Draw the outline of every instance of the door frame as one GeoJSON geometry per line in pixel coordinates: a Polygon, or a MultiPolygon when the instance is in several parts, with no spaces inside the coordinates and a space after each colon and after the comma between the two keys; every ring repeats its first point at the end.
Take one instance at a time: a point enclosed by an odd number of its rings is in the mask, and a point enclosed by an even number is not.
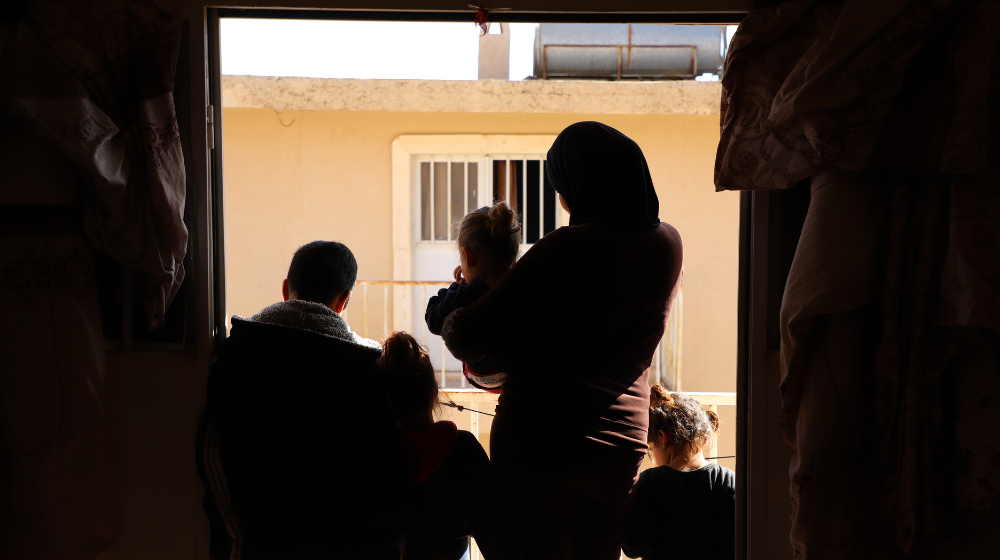
{"type": "MultiPolygon", "coordinates": [[[[738,308],[737,425],[736,559],[757,559],[790,555],[788,508],[788,450],[781,438],[776,421],[781,405],[777,387],[777,352],[768,346],[768,319],[780,305],[780,293],[771,288],[781,275],[767,260],[780,249],[780,236],[792,234],[781,227],[789,218],[773,211],[782,193],[745,192],[741,195],[739,298],[738,308]]],[[[204,30],[203,44],[192,50],[192,78],[204,77],[204,89],[200,91],[192,79],[192,109],[202,103],[213,108],[206,116],[205,135],[192,134],[194,143],[206,147],[204,155],[195,150],[196,168],[205,181],[204,198],[199,200],[199,227],[203,234],[198,252],[207,251],[206,270],[201,282],[207,284],[211,298],[206,311],[215,349],[226,336],[224,210],[219,19],[223,17],[294,19],[356,19],[410,21],[470,21],[472,12],[448,9],[348,10],[273,8],[283,0],[270,0],[260,8],[210,7],[189,10],[191,21],[192,37],[200,24],[204,30]]],[[[681,1],[668,3],[672,10],[649,12],[641,0],[617,4],[615,12],[586,11],[586,2],[575,8],[582,11],[493,12],[490,21],[509,22],[738,24],[754,5],[742,0],[681,1]]],[[[406,279],[412,271],[412,154],[425,149],[446,153],[457,151],[448,139],[465,136],[473,143],[506,142],[527,137],[546,138],[545,152],[555,135],[403,135],[392,142],[393,201],[393,279],[406,279]]],[[[522,148],[495,147],[491,145],[475,152],[520,153],[536,151],[522,148]]],[[[435,3],[422,2],[422,8],[435,3]]]]}

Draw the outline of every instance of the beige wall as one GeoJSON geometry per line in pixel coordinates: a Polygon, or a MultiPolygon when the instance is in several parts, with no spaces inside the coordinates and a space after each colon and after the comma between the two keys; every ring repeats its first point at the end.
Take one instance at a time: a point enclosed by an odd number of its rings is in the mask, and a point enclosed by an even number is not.
{"type": "Polygon", "coordinates": [[[736,313],[738,246],[738,194],[713,192],[712,173],[718,134],[718,116],[660,115],[537,115],[312,111],[278,111],[266,109],[225,109],[224,116],[227,307],[230,314],[248,315],[277,300],[291,254],[300,244],[316,239],[336,239],[349,245],[358,257],[360,279],[387,279],[392,277],[391,231],[391,141],[400,134],[554,133],[579,120],[601,120],[635,139],[645,152],[660,200],[661,218],[679,228],[685,244],[683,352],[683,388],[694,391],[731,391],[735,389],[736,313]]]}

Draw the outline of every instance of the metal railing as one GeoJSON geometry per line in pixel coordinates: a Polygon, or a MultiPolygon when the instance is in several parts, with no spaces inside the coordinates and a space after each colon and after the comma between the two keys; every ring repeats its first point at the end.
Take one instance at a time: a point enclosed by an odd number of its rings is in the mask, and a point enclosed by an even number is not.
{"type": "MultiPolygon", "coordinates": [[[[421,292],[420,309],[425,310],[429,296],[440,288],[449,286],[451,282],[438,281],[361,280],[357,282],[352,300],[361,297],[361,325],[352,325],[352,329],[367,338],[385,339],[394,329],[408,332],[420,341],[423,346],[428,347],[428,336],[436,337],[427,330],[426,326],[422,322],[417,329],[411,315],[412,288],[419,288],[421,292]],[[381,310],[381,331],[373,337],[370,333],[371,313],[371,297],[373,293],[381,296],[378,306],[381,310]],[[400,313],[396,314],[397,302],[400,313]]],[[[442,388],[447,386],[447,349],[441,343],[440,360],[435,366],[440,376],[440,384],[442,388]]],[[[351,313],[352,307],[350,303],[342,315],[347,323],[351,324],[351,313]]],[[[461,387],[466,388],[465,377],[461,376],[461,387]]]]}
{"type": "Polygon", "coordinates": [[[679,285],[670,311],[665,332],[654,354],[649,373],[649,383],[664,382],[671,391],[682,391],[682,341],[683,325],[683,312],[684,300],[683,285],[679,285]]]}
{"type": "MultiPolygon", "coordinates": [[[[441,400],[463,406],[460,410],[443,406],[440,419],[447,419],[455,422],[459,429],[470,431],[489,453],[489,435],[494,413],[499,395],[472,389],[468,390],[447,390],[442,392],[441,400]]],[[[683,392],[687,395],[696,398],[704,409],[719,413],[719,406],[737,406],[736,393],[722,392],[683,392]]],[[[718,437],[712,437],[705,450],[706,458],[718,457],[719,453],[718,437]]],[[[470,560],[482,560],[482,556],[473,538],[469,553],[470,560]]],[[[553,402],[558,401],[558,396],[553,394],[553,402]]],[[[718,464],[718,459],[709,459],[709,461],[718,464]]]]}
{"type": "MultiPolygon", "coordinates": [[[[483,433],[487,433],[493,418],[479,413],[484,411],[493,414],[499,395],[473,389],[474,390],[448,390],[443,393],[445,400],[462,405],[464,409],[457,412],[457,414],[468,414],[468,425],[464,420],[459,423],[461,429],[467,429],[481,442],[483,433]]],[[[733,392],[682,392],[686,395],[695,398],[705,410],[709,410],[718,414],[720,406],[737,406],[737,395],[733,392]]],[[[709,442],[705,451],[706,457],[718,457],[718,437],[713,437],[709,442]]],[[[448,412],[450,417],[455,418],[456,413],[451,408],[448,412]]],[[[717,459],[710,459],[711,462],[718,463],[717,459]]]]}
{"type": "MultiPolygon", "coordinates": [[[[429,333],[422,319],[428,299],[440,288],[449,286],[451,281],[358,280],[351,301],[342,315],[354,331],[367,338],[383,339],[396,330],[409,332],[427,348],[429,340],[433,342],[434,350],[432,361],[439,376],[439,383],[442,389],[465,389],[469,387],[459,367],[448,368],[449,355],[445,346],[437,335],[429,333]],[[458,386],[448,387],[448,380],[456,382],[458,386]],[[413,312],[417,309],[421,310],[418,316],[413,312]]],[[[681,361],[683,314],[683,286],[680,286],[669,317],[665,333],[655,351],[649,370],[649,383],[664,382],[670,390],[682,390],[681,361]]]]}
{"type": "Polygon", "coordinates": [[[541,58],[542,66],[542,79],[548,79],[550,75],[558,77],[594,77],[611,78],[620,80],[624,77],[643,78],[692,78],[696,76],[698,60],[698,51],[696,45],[674,45],[650,46],[603,44],[591,45],[548,44],[542,46],[541,58]],[[617,60],[614,71],[600,70],[585,72],[579,70],[554,72],[549,70],[549,49],[556,51],[588,51],[595,52],[603,49],[607,51],[616,50],[617,60]],[[686,72],[677,71],[667,72],[636,72],[632,67],[632,58],[633,52],[667,51],[681,49],[690,49],[690,66],[686,72]]]}

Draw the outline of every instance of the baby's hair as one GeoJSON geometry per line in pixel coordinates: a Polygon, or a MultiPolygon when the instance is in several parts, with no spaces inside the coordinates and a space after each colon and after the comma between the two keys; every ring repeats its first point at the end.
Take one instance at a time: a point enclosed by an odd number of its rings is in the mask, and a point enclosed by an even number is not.
{"type": "Polygon", "coordinates": [[[384,350],[380,362],[385,371],[389,399],[398,426],[414,430],[423,430],[433,423],[434,412],[440,408],[437,379],[427,351],[409,334],[404,332],[393,332],[383,343],[384,350]]]}
{"type": "Polygon", "coordinates": [[[705,411],[696,399],[678,392],[670,392],[659,382],[650,387],[649,440],[653,441],[659,429],[672,436],[672,442],[686,445],[687,451],[697,451],[702,449],[719,429],[720,424],[718,415],[711,411],[705,411]]]}
{"type": "Polygon", "coordinates": [[[459,247],[470,247],[488,254],[500,265],[511,265],[517,257],[520,247],[520,228],[516,215],[505,201],[496,202],[492,207],[486,206],[482,207],[467,214],[461,222],[457,242],[459,247]]]}

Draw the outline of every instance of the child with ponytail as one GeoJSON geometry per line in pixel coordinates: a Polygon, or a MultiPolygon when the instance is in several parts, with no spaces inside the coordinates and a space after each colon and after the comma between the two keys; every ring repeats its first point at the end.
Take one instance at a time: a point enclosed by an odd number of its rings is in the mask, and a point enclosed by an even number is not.
{"type": "MultiPolygon", "coordinates": [[[[515,213],[505,202],[501,201],[490,207],[482,207],[466,215],[460,226],[457,242],[461,265],[454,270],[455,282],[440,291],[428,301],[425,318],[429,332],[440,334],[446,317],[454,310],[470,305],[480,297],[509,271],[516,261],[520,247],[520,230],[515,213]]],[[[463,364],[463,372],[466,378],[473,386],[490,392],[499,393],[506,376],[496,364],[486,363],[463,364]]]]}
{"type": "Polygon", "coordinates": [[[634,504],[625,533],[623,551],[628,557],[646,560],[693,557],[709,560],[733,559],[735,542],[735,480],[733,471],[705,460],[703,449],[719,430],[719,418],[714,412],[703,410],[698,400],[680,393],[667,391],[660,382],[650,388],[649,428],[647,437],[650,454],[655,465],[640,475],[634,504]]]}
{"type": "Polygon", "coordinates": [[[405,538],[403,560],[422,560],[427,559],[458,560],[467,553],[470,535],[475,538],[480,549],[488,558],[509,558],[498,535],[502,533],[501,514],[478,481],[492,479],[489,458],[473,434],[458,429],[453,422],[445,421],[434,422],[434,416],[440,407],[437,380],[428,353],[412,336],[404,332],[395,332],[383,342],[384,350],[380,362],[385,374],[388,396],[398,429],[397,437],[411,485],[411,529],[405,538]]]}

